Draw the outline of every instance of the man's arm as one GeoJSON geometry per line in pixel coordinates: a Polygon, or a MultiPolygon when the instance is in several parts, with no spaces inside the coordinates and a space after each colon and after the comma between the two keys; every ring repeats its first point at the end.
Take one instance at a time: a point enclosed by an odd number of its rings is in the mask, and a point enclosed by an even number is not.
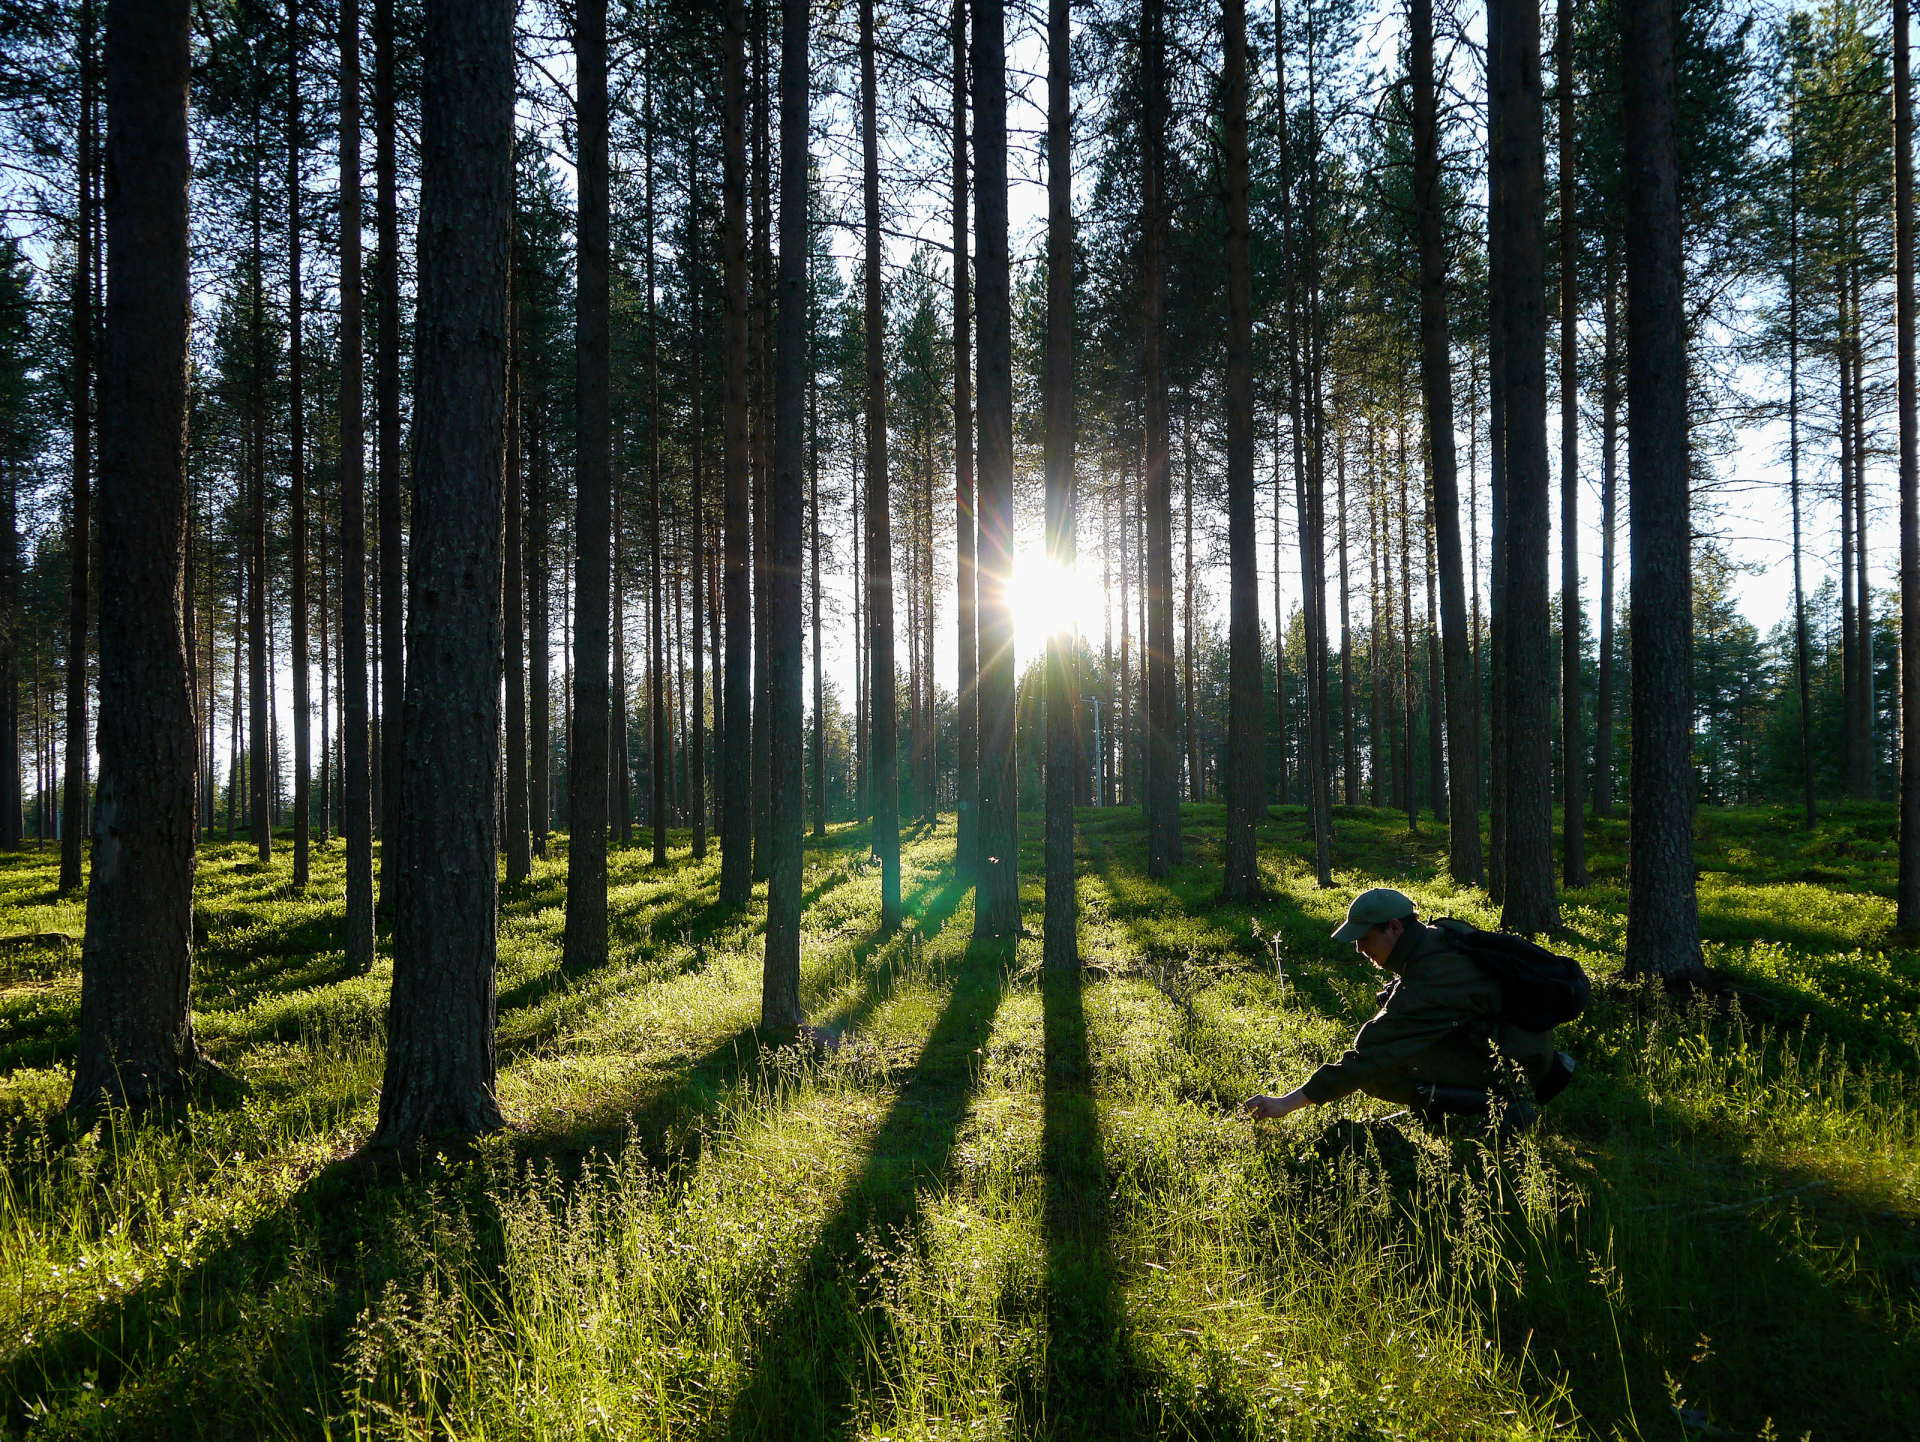
{"type": "Polygon", "coordinates": [[[1365,1081],[1441,1040],[1472,1015],[1457,1006],[1438,1001],[1416,987],[1403,984],[1395,989],[1383,1009],[1365,1024],[1341,1059],[1318,1068],[1304,1084],[1281,1096],[1253,1096],[1240,1106],[1240,1114],[1251,1119],[1278,1119],[1307,1106],[1333,1102],[1361,1088],[1365,1081]]]}
{"type": "Polygon", "coordinates": [[[1306,1096],[1302,1087],[1278,1097],[1264,1095],[1251,1097],[1241,1104],[1238,1114],[1249,1119],[1260,1120],[1276,1120],[1316,1103],[1306,1096]]]}

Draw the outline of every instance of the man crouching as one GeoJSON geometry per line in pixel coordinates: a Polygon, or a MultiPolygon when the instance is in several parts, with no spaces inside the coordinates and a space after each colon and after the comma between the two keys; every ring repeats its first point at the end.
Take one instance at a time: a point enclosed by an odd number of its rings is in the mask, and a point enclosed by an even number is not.
{"type": "Polygon", "coordinates": [[[1254,1096],[1240,1106],[1242,1116],[1275,1120],[1307,1106],[1333,1102],[1356,1091],[1408,1107],[1425,1122],[1435,1123],[1450,1113],[1490,1120],[1500,1110],[1511,1125],[1529,1126],[1537,1114],[1532,1101],[1510,1087],[1511,1080],[1524,1075],[1538,1101],[1556,1095],[1572,1077],[1573,1058],[1555,1050],[1551,1032],[1522,1030],[1502,1020],[1502,983],[1460,948],[1447,930],[1420,922],[1415,902],[1396,889],[1372,888],[1356,897],[1332,939],[1353,942],[1357,950],[1392,977],[1378,995],[1379,1008],[1338,1060],[1320,1067],[1302,1085],[1281,1096],[1254,1096]]]}

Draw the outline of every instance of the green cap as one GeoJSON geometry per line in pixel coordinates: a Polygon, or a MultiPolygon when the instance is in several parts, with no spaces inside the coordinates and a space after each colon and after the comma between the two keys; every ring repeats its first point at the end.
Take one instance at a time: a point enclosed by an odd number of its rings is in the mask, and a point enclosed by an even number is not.
{"type": "Polygon", "coordinates": [[[1355,942],[1374,926],[1412,917],[1417,913],[1417,906],[1407,895],[1393,888],[1374,887],[1360,893],[1349,906],[1345,922],[1332,933],[1332,939],[1342,942],[1355,942]]]}

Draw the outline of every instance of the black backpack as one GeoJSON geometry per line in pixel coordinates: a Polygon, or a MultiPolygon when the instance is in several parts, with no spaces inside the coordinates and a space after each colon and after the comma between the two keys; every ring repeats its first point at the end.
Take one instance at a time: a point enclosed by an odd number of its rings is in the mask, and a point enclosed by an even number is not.
{"type": "Polygon", "coordinates": [[[1483,931],[1455,918],[1441,918],[1435,922],[1455,946],[1501,982],[1501,1020],[1522,1030],[1543,1032],[1579,1016],[1592,992],[1589,979],[1575,959],[1552,952],[1519,936],[1483,931]]]}

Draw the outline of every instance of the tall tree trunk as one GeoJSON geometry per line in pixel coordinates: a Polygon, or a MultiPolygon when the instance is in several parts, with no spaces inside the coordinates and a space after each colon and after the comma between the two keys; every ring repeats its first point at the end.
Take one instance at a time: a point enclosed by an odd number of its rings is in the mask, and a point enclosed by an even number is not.
{"type": "Polygon", "coordinates": [[[885,357],[885,320],[877,145],[877,108],[873,0],[860,0],[861,108],[865,254],[863,272],[865,338],[866,509],[865,520],[872,826],[873,848],[881,863],[881,930],[892,931],[902,921],[898,819],[897,704],[895,694],[894,622],[885,357]]]}
{"type": "Polygon", "coordinates": [[[1572,0],[1556,0],[1556,44],[1558,121],[1560,398],[1561,586],[1562,657],[1561,662],[1563,877],[1568,889],[1586,886],[1581,681],[1581,603],[1579,586],[1578,515],[1578,313],[1572,0]]]}
{"type": "Polygon", "coordinates": [[[952,156],[954,424],[957,675],[956,700],[956,872],[965,879],[977,875],[979,828],[979,717],[975,494],[967,176],[967,0],[953,0],[951,27],[952,100],[951,135],[952,156]]]}
{"type": "Polygon", "coordinates": [[[107,290],[101,381],[100,529],[103,552],[115,561],[101,576],[99,744],[102,758],[101,797],[83,946],[80,1032],[70,1105],[89,1108],[104,1097],[137,1105],[178,1094],[200,1058],[191,1018],[197,740],[181,610],[187,512],[187,381],[190,296],[188,248],[190,8],[186,0],[111,7],[105,42],[107,290]]]}
{"type": "Polygon", "coordinates": [[[1800,274],[1799,270],[1800,244],[1799,137],[1797,112],[1789,110],[1789,220],[1790,232],[1788,270],[1789,319],[1789,450],[1794,582],[1795,647],[1800,721],[1801,766],[1806,829],[1812,832],[1817,822],[1812,724],[1811,661],[1802,567],[1803,552],[1799,430],[1800,400],[1800,274]]]}
{"type": "MultiPolygon", "coordinates": [[[[610,569],[609,720],[609,840],[624,846],[631,844],[633,827],[631,734],[627,657],[625,641],[625,597],[622,560],[622,542],[624,534],[622,489],[616,478],[613,490],[610,569]]],[[[650,755],[658,734],[649,709],[647,741],[650,755]]],[[[616,459],[616,473],[624,469],[616,459]]],[[[643,604],[643,621],[649,609],[643,604]]]]}
{"type": "MultiPolygon", "coordinates": [[[[1302,585],[1302,695],[1305,712],[1302,776],[1315,844],[1315,874],[1320,887],[1332,886],[1330,779],[1325,774],[1322,740],[1325,730],[1324,655],[1316,655],[1316,639],[1325,633],[1318,614],[1324,588],[1318,582],[1324,567],[1323,533],[1316,528],[1317,499],[1311,492],[1319,470],[1310,467],[1301,346],[1300,259],[1313,225],[1294,226],[1288,124],[1284,10],[1275,0],[1275,28],[1277,103],[1277,146],[1280,151],[1282,247],[1284,253],[1288,405],[1292,437],[1302,585]]],[[[1239,784],[1230,764],[1224,784],[1231,787],[1239,784]]],[[[1308,309],[1313,296],[1309,285],[1308,309]]]]}
{"type": "Polygon", "coordinates": [[[1438,587],[1435,561],[1433,500],[1430,483],[1424,497],[1425,509],[1423,532],[1425,556],[1424,591],[1427,611],[1425,628],[1427,672],[1428,770],[1430,804],[1437,825],[1449,825],[1447,761],[1443,741],[1445,706],[1444,669],[1438,613],[1438,587]]]}
{"type": "Polygon", "coordinates": [[[771,749],[770,713],[771,699],[769,588],[769,499],[770,339],[771,241],[769,139],[770,78],[767,8],[774,0],[751,0],[751,106],[752,220],[749,312],[751,465],[752,469],[754,649],[752,713],[753,821],[753,876],[756,881],[768,879],[771,853],[770,821],[771,749]]]}
{"type": "Polygon", "coordinates": [[[1133,534],[1133,513],[1124,469],[1119,478],[1119,739],[1117,765],[1119,772],[1119,805],[1130,806],[1138,800],[1133,793],[1133,566],[1129,565],[1133,551],[1127,547],[1127,538],[1133,534]]]}
{"type": "MultiPolygon", "coordinates": [[[[412,1149],[431,1139],[471,1136],[503,1125],[495,1096],[495,996],[501,562],[514,87],[512,0],[470,0],[429,11],[423,51],[415,485],[417,502],[412,571],[419,603],[410,617],[401,790],[391,801],[408,819],[400,830],[387,1060],[373,1149],[412,1149]]],[[[582,66],[582,92],[593,83],[582,66]]]]}
{"type": "Polygon", "coordinates": [[[1346,451],[1343,434],[1336,442],[1336,482],[1339,511],[1338,554],[1341,653],[1340,666],[1342,697],[1342,789],[1344,802],[1349,805],[1358,804],[1358,782],[1353,700],[1353,681],[1349,573],[1349,542],[1347,518],[1346,451]]]}
{"type": "MultiPolygon", "coordinates": [[[[1282,518],[1284,513],[1283,466],[1280,423],[1285,406],[1276,393],[1272,441],[1273,493],[1273,593],[1275,620],[1276,721],[1279,741],[1276,750],[1276,802],[1284,807],[1289,800],[1290,733],[1287,702],[1287,650],[1290,628],[1283,600],[1282,518]]],[[[1188,496],[1187,500],[1188,588],[1191,603],[1193,564],[1191,549],[1191,485],[1192,481],[1191,416],[1185,422],[1188,433],[1188,496]]],[[[1188,717],[1194,717],[1192,696],[1188,697],[1188,717]]],[[[1191,644],[1192,619],[1189,615],[1188,630],[1191,644]]]]}
{"type": "Polygon", "coordinates": [[[859,441],[859,422],[857,418],[849,425],[854,438],[851,445],[850,530],[852,545],[853,634],[852,641],[855,664],[855,710],[854,745],[856,773],[855,790],[856,824],[868,822],[871,784],[867,718],[867,630],[863,533],[865,501],[861,476],[863,449],[859,441]]]}
{"type": "Polygon", "coordinates": [[[686,235],[691,364],[690,400],[692,433],[690,607],[692,689],[690,700],[690,807],[692,811],[692,854],[697,861],[707,855],[707,806],[704,648],[706,616],[704,603],[706,586],[704,374],[705,336],[701,316],[702,271],[699,232],[699,188],[698,125],[688,126],[688,166],[689,206],[686,235]]]}
{"type": "Polygon", "coordinates": [[[1846,338],[1849,324],[1846,290],[1843,279],[1836,284],[1835,305],[1836,341],[1834,351],[1838,382],[1837,426],[1839,447],[1841,647],[1842,661],[1842,785],[1848,798],[1859,799],[1862,764],[1857,718],[1862,708],[1861,661],[1858,640],[1854,531],[1856,520],[1854,504],[1851,385],[1852,373],[1846,338]]]}
{"type": "Polygon", "coordinates": [[[1411,548],[1412,514],[1410,500],[1405,415],[1402,409],[1398,427],[1397,479],[1399,488],[1398,511],[1400,566],[1400,610],[1399,687],[1401,707],[1402,802],[1408,816],[1408,835],[1418,835],[1419,791],[1417,780],[1416,740],[1417,690],[1414,662],[1414,633],[1412,603],[1411,548]]]}
{"type": "Polygon", "coordinates": [[[1142,72],[1141,190],[1143,451],[1142,498],[1146,547],[1143,583],[1146,614],[1144,671],[1146,752],[1147,867],[1149,876],[1164,877],[1182,858],[1179,812],[1177,744],[1178,708],[1174,677],[1171,488],[1166,359],[1166,240],[1165,187],[1168,113],[1163,0],[1142,0],[1140,41],[1142,72]]]}
{"type": "Polygon", "coordinates": [[[375,91],[376,253],[375,265],[378,560],[379,690],[384,726],[376,720],[379,755],[372,813],[382,841],[379,887],[379,909],[390,912],[396,895],[399,834],[407,818],[398,803],[405,728],[400,710],[405,680],[405,585],[400,398],[400,310],[396,63],[393,0],[374,0],[375,91]]]}
{"type": "Polygon", "coordinates": [[[1008,240],[1007,102],[1004,0],[973,0],[972,37],[978,313],[978,605],[981,822],[975,910],[975,936],[1012,936],[1020,930],[1018,883],[1018,780],[1015,759],[1015,687],[1011,590],[1013,554],[1012,453],[1012,321],[1008,240]]]}
{"type": "Polygon", "coordinates": [[[509,300],[508,364],[503,585],[505,741],[505,829],[506,875],[509,882],[525,881],[531,870],[528,776],[528,725],[526,684],[523,445],[521,419],[523,372],[519,304],[519,285],[511,285],[509,300]]]}
{"type": "Polygon", "coordinates": [[[817,359],[813,352],[812,326],[808,327],[807,406],[808,519],[810,534],[811,595],[813,732],[813,796],[812,835],[818,839],[826,837],[826,750],[827,744],[823,650],[822,535],[819,504],[819,459],[817,359]]]}
{"type": "Polygon", "coordinates": [[[747,405],[748,339],[745,0],[726,0],[723,60],[723,253],[725,308],[723,447],[725,664],[722,747],[720,902],[730,908],[745,907],[752,893],[753,787],[751,709],[753,652],[750,553],[751,486],[747,405]]]}
{"type": "MultiPolygon", "coordinates": [[[[1194,670],[1196,580],[1193,543],[1194,452],[1192,429],[1192,401],[1190,394],[1183,396],[1183,473],[1184,581],[1182,667],[1184,731],[1188,777],[1188,799],[1198,804],[1205,799],[1201,764],[1198,713],[1196,709],[1194,670]]],[[[1279,800],[1285,804],[1285,779],[1284,630],[1278,607],[1278,590],[1276,585],[1276,661],[1281,740],[1279,800]]],[[[1275,532],[1277,545],[1279,525],[1279,494],[1276,480],[1275,501],[1275,532]]],[[[1279,579],[1277,553],[1275,582],[1279,579]]]]}
{"type": "MultiPolygon", "coordinates": [[[[1046,555],[1057,575],[1071,574],[1077,559],[1073,488],[1075,417],[1073,397],[1074,301],[1072,191],[1072,108],[1070,0],[1049,0],[1048,29],[1047,175],[1048,195],[1046,366],[1044,382],[1046,555]]],[[[1078,708],[1077,628],[1069,617],[1055,617],[1047,638],[1045,829],[1043,963],[1048,968],[1077,968],[1077,901],[1074,859],[1075,724],[1078,708]]],[[[1156,322],[1157,243],[1148,239],[1148,414],[1155,412],[1155,374],[1158,370],[1159,517],[1149,525],[1158,528],[1164,565],[1157,605],[1162,612],[1158,677],[1164,722],[1172,722],[1171,541],[1167,467],[1165,375],[1157,362],[1162,333],[1156,322]]],[[[1163,874],[1178,852],[1178,804],[1171,725],[1158,729],[1151,775],[1157,804],[1149,820],[1149,869],[1163,874]]],[[[1150,237],[1157,228],[1157,211],[1144,221],[1150,237]]],[[[1149,473],[1154,466],[1150,419],[1149,473]]],[[[1157,31],[1146,42],[1150,52],[1156,47],[1157,31]]],[[[1160,106],[1148,99],[1157,121],[1160,106]]]]}
{"type": "Polygon", "coordinates": [[[1602,445],[1601,521],[1602,547],[1599,606],[1599,663],[1596,694],[1594,761],[1592,787],[1594,813],[1598,817],[1613,816],[1613,759],[1616,659],[1614,586],[1617,502],[1617,453],[1621,363],[1617,322],[1620,261],[1615,237],[1610,233],[1606,242],[1605,275],[1603,282],[1602,445]]]}
{"type": "MultiPolygon", "coordinates": [[[[1488,341],[1488,402],[1490,526],[1488,648],[1488,714],[1489,835],[1487,882],[1490,901],[1502,905],[1507,892],[1509,740],[1506,688],[1509,660],[1507,568],[1507,474],[1506,285],[1491,282],[1487,289],[1488,341]]],[[[1505,83],[1500,79],[1507,62],[1507,50],[1499,35],[1508,10],[1504,4],[1489,4],[1486,13],[1487,127],[1490,138],[1502,132],[1505,83]]],[[[1492,260],[1501,243],[1493,225],[1494,214],[1502,209],[1502,173],[1490,156],[1487,183],[1489,214],[1488,259],[1496,273],[1502,268],[1492,260]]]]}
{"type": "MultiPolygon", "coordinates": [[[[762,1028],[781,1032],[805,1022],[799,997],[804,836],[802,591],[801,570],[805,525],[803,482],[808,321],[809,163],[809,0],[782,0],[780,87],[780,243],[777,304],[778,331],[774,383],[774,455],[769,487],[769,664],[771,788],[768,803],[771,847],[761,1017],[762,1028]]],[[[866,46],[863,76],[871,87],[871,0],[867,0],[862,25],[866,46]]]]}
{"type": "Polygon", "coordinates": [[[1916,432],[1915,309],[1913,221],[1912,112],[1908,0],[1894,0],[1894,113],[1897,330],[1901,544],[1900,560],[1901,622],[1900,767],[1899,778],[1900,834],[1896,929],[1909,936],[1920,930],[1920,435],[1916,432]]]}
{"type": "Polygon", "coordinates": [[[1461,885],[1481,885],[1485,881],[1480,831],[1478,753],[1473,708],[1478,687],[1471,666],[1466,584],[1462,569],[1449,324],[1440,168],[1438,105],[1433,56],[1434,32],[1431,0],[1412,0],[1411,50],[1415,163],[1415,199],[1420,259],[1421,365],[1433,497],[1440,603],[1450,787],[1449,873],[1461,885]]]}
{"type": "Polygon", "coordinates": [[[1226,368],[1227,428],[1227,493],[1230,575],[1229,637],[1228,804],[1222,894],[1228,900],[1248,900],[1261,892],[1255,823],[1265,810],[1263,771],[1263,697],[1254,506],[1250,240],[1249,236],[1246,25],[1244,0],[1223,0],[1224,54],[1224,98],[1222,168],[1226,230],[1226,289],[1228,309],[1226,368]]]}
{"type": "MultiPolygon", "coordinates": [[[[551,794],[552,772],[551,598],[549,563],[549,490],[544,426],[548,413],[538,399],[534,407],[536,426],[528,450],[527,574],[529,589],[529,801],[532,856],[545,858],[551,824],[551,794]]],[[[537,396],[540,389],[536,382],[523,374],[523,388],[537,396]]]]}
{"type": "Polygon", "coordinates": [[[250,187],[251,251],[250,359],[248,389],[250,441],[248,526],[249,562],[248,608],[249,808],[250,835],[260,864],[271,861],[271,803],[276,776],[272,767],[269,690],[271,678],[267,624],[266,466],[264,294],[262,255],[262,201],[259,146],[261,134],[260,93],[264,83],[255,59],[248,79],[253,95],[253,150],[250,187]]]}
{"type": "Polygon", "coordinates": [[[1625,968],[1629,976],[1654,975],[1673,982],[1704,979],[1693,862],[1691,525],[1687,417],[1687,366],[1677,166],[1675,0],[1626,0],[1622,31],[1628,305],[1628,420],[1632,670],[1629,889],[1625,968]]]}
{"type": "Polygon", "coordinates": [[[564,964],[575,971],[598,967],[608,959],[607,864],[609,793],[609,662],[612,463],[611,457],[607,37],[605,0],[581,0],[576,9],[574,40],[578,94],[579,216],[577,231],[576,366],[576,485],[572,719],[568,757],[568,870],[564,964]]]}
{"type": "Polygon", "coordinates": [[[340,119],[338,168],[340,188],[340,403],[341,464],[340,487],[341,577],[340,685],[342,698],[341,743],[341,826],[345,847],[345,961],[350,972],[369,972],[375,957],[375,900],[373,879],[367,601],[361,224],[360,43],[358,0],[340,0],[339,28],[340,119]]]}
{"type": "Polygon", "coordinates": [[[305,464],[305,422],[303,384],[301,265],[301,153],[299,85],[300,42],[297,0],[288,0],[288,108],[289,392],[291,528],[290,663],[292,685],[294,862],[292,884],[297,891],[305,888],[310,876],[310,733],[309,630],[307,577],[308,521],[305,464]]]}
{"type": "Polygon", "coordinates": [[[1523,935],[1559,929],[1552,863],[1551,640],[1548,607],[1549,494],[1545,421],[1544,148],[1539,12],[1534,0],[1502,0],[1498,43],[1502,52],[1500,122],[1493,135],[1493,163],[1500,176],[1491,230],[1497,247],[1493,273],[1502,296],[1506,448],[1505,574],[1508,653],[1505,675],[1507,746],[1507,857],[1502,926],[1523,935]]]}
{"type": "MultiPolygon", "coordinates": [[[[20,850],[24,840],[24,800],[20,741],[21,721],[19,674],[20,600],[20,542],[17,467],[8,466],[4,496],[4,512],[0,514],[0,850],[20,850]]],[[[204,775],[211,772],[212,743],[209,739],[204,775]]],[[[215,628],[208,626],[210,644],[215,628]]],[[[212,726],[210,703],[208,725],[212,726]]]]}
{"type": "Polygon", "coordinates": [[[82,0],[79,18],[80,113],[76,141],[77,223],[72,305],[72,451],[64,771],[59,890],[68,894],[83,884],[83,843],[87,822],[87,757],[89,753],[86,685],[90,605],[92,414],[94,315],[94,257],[95,67],[92,47],[96,30],[92,0],[82,0]]]}
{"type": "MultiPolygon", "coordinates": [[[[650,684],[652,808],[652,864],[665,865],[667,858],[667,824],[669,807],[668,758],[670,743],[664,692],[669,675],[662,623],[663,585],[661,531],[660,446],[661,421],[656,276],[653,143],[654,121],[652,81],[649,73],[645,94],[645,154],[646,266],[648,332],[650,553],[650,684]]],[[[626,728],[624,688],[620,716],[623,739],[626,728]]],[[[627,773],[623,745],[621,749],[623,781],[627,773]]],[[[648,58],[652,58],[653,38],[650,30],[648,58]]],[[[626,821],[623,811],[623,840],[626,821]]]]}
{"type": "Polygon", "coordinates": [[[1875,646],[1868,552],[1868,516],[1866,482],[1867,449],[1864,413],[1864,323],[1859,264],[1857,259],[1848,265],[1850,296],[1851,334],[1848,351],[1852,374],[1851,392],[1854,465],[1855,569],[1857,598],[1859,705],[1854,717],[1857,730],[1856,749],[1860,769],[1857,796],[1865,801],[1877,798],[1875,646]]]}

